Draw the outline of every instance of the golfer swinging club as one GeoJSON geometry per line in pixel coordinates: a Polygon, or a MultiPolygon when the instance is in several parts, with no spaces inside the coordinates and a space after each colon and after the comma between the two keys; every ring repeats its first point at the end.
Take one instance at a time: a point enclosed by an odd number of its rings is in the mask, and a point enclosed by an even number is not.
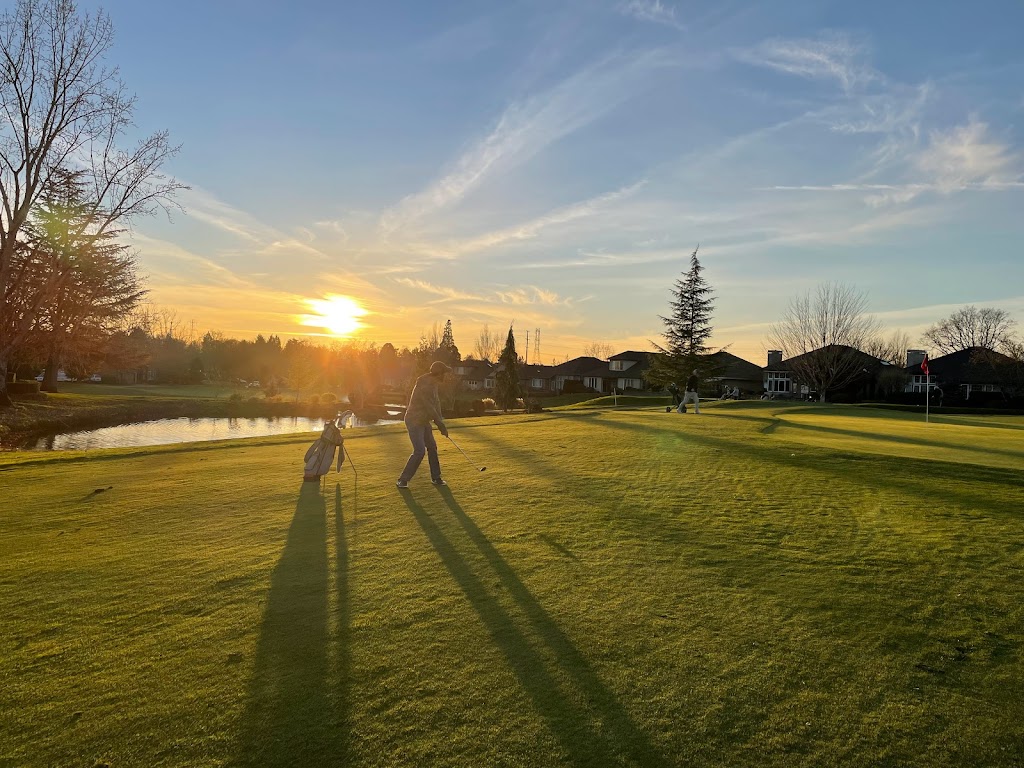
{"type": "Polygon", "coordinates": [[[678,407],[678,413],[685,413],[687,404],[691,402],[694,404],[695,413],[700,414],[698,389],[699,381],[699,374],[698,369],[694,369],[692,374],[688,378],[686,382],[684,396],[678,407]]]}
{"type": "Polygon", "coordinates": [[[421,464],[425,452],[428,456],[432,484],[443,487],[447,483],[442,479],[437,446],[432,433],[431,421],[437,424],[439,430],[443,436],[448,437],[448,431],[443,419],[438,388],[445,374],[451,370],[447,365],[439,361],[435,361],[431,365],[428,373],[418,377],[411,393],[405,416],[405,423],[414,450],[396,484],[399,489],[408,488],[408,484],[421,464]]]}

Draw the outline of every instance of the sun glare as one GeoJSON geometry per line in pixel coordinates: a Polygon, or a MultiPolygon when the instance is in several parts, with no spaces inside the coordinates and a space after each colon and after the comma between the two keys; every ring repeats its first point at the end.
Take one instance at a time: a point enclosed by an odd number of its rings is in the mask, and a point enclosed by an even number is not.
{"type": "Polygon", "coordinates": [[[311,299],[306,301],[315,314],[303,315],[302,324],[324,328],[334,336],[350,336],[364,326],[358,319],[369,312],[351,297],[336,295],[331,295],[323,299],[311,299]]]}

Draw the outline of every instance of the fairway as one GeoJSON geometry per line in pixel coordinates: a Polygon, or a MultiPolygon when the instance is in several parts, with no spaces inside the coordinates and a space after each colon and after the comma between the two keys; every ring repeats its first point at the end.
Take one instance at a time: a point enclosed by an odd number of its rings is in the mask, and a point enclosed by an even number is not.
{"type": "Polygon", "coordinates": [[[308,435],[75,454],[0,454],[0,768],[178,766],[1021,766],[1024,755],[1024,423],[1017,417],[948,417],[930,424],[906,413],[837,406],[734,402],[703,405],[700,416],[649,407],[575,408],[538,414],[453,421],[452,437],[485,472],[480,474],[448,441],[438,441],[448,489],[431,487],[425,464],[404,493],[393,486],[410,448],[401,426],[354,430],[345,437],[351,461],[321,487],[300,481],[308,435]]]}

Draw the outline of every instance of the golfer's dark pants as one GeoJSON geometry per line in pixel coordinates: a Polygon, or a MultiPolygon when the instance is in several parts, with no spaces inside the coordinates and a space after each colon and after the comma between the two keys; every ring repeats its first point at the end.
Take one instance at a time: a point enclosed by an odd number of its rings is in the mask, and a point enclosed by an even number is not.
{"type": "Polygon", "coordinates": [[[407,482],[413,478],[421,463],[425,453],[428,455],[428,461],[432,480],[440,480],[441,474],[437,446],[432,433],[432,424],[422,425],[406,424],[413,450],[399,479],[407,482]]]}

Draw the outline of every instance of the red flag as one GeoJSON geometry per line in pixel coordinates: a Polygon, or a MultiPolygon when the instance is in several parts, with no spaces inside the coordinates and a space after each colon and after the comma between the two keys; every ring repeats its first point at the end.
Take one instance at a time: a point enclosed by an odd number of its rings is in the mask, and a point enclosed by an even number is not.
{"type": "Polygon", "coordinates": [[[921,370],[923,374],[927,376],[929,375],[928,358],[926,353],[920,365],[921,370]]]}

